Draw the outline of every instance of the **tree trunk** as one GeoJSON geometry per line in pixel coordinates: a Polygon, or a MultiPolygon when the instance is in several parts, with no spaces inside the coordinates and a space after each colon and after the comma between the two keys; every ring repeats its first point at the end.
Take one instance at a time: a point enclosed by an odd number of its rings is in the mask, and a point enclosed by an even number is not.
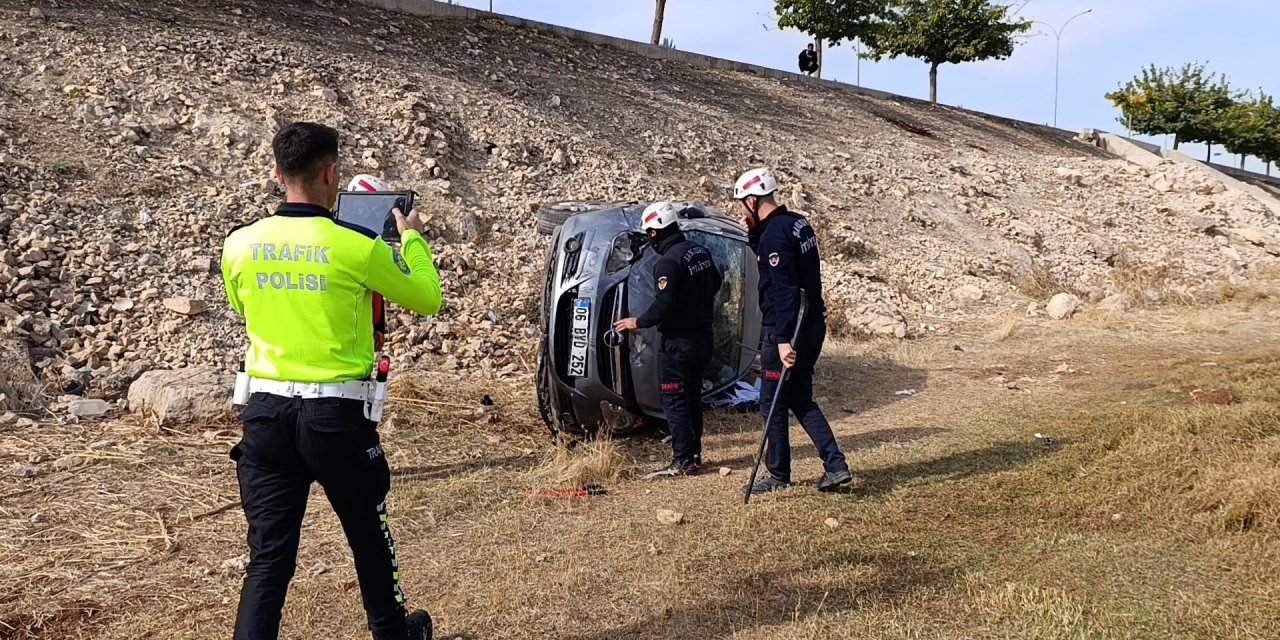
{"type": "Polygon", "coordinates": [[[1175,150],[1179,150],[1180,140],[1180,134],[1174,134],[1173,149],[1175,150]]]}
{"type": "Polygon", "coordinates": [[[1241,170],[1245,170],[1246,162],[1246,158],[1245,154],[1240,154],[1240,168],[1241,170]]]}
{"type": "Polygon", "coordinates": [[[1266,174],[1269,178],[1271,174],[1272,164],[1271,162],[1268,162],[1266,166],[1266,174]]]}
{"type": "Polygon", "coordinates": [[[821,79],[822,75],[823,59],[824,51],[822,38],[816,38],[816,49],[818,65],[818,69],[814,77],[821,79]]]}
{"type": "Polygon", "coordinates": [[[938,68],[941,63],[936,62],[931,63],[930,72],[930,102],[937,105],[937,84],[938,68]]]}
{"type": "Polygon", "coordinates": [[[1206,164],[1211,163],[1212,153],[1212,144],[1208,142],[1207,146],[1206,157],[1206,164]]]}
{"type": "Polygon", "coordinates": [[[660,45],[665,11],[666,0],[656,0],[656,6],[651,39],[651,44],[656,45],[660,45]]]}

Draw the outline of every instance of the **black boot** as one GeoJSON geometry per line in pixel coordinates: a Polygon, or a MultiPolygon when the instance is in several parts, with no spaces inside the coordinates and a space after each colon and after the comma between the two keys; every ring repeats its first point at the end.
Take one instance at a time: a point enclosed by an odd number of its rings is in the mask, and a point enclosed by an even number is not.
{"type": "Polygon", "coordinates": [[[846,469],[830,472],[826,472],[823,477],[815,484],[815,488],[821,492],[828,492],[833,491],[842,486],[852,483],[853,479],[850,470],[846,469]]]}
{"type": "Polygon", "coordinates": [[[432,640],[433,636],[433,621],[429,614],[423,610],[418,610],[406,616],[406,623],[409,633],[409,640],[432,640]]]}
{"type": "Polygon", "coordinates": [[[787,488],[791,486],[791,482],[780,480],[767,471],[762,478],[757,479],[755,483],[749,487],[751,495],[759,495],[787,488]]]}

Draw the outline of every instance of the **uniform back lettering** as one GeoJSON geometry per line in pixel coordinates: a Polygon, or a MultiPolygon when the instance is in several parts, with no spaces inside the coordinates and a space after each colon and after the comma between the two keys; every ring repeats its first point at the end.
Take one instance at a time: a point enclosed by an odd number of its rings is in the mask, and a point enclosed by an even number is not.
{"type": "Polygon", "coordinates": [[[259,290],[264,290],[268,288],[281,291],[304,291],[327,292],[327,280],[325,275],[298,273],[270,272],[257,272],[256,277],[256,282],[259,290]]]}
{"type": "Polygon", "coordinates": [[[284,243],[279,244],[269,243],[256,243],[249,245],[253,262],[278,262],[296,262],[318,264],[329,264],[328,253],[331,247],[315,245],[303,245],[284,243]]]}

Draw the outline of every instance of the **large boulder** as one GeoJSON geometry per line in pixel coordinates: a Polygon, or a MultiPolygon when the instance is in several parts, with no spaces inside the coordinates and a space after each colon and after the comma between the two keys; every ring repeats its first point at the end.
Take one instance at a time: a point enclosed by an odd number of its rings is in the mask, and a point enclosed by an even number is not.
{"type": "Polygon", "coordinates": [[[950,294],[952,300],[960,304],[969,304],[981,301],[984,297],[984,291],[976,285],[968,284],[953,289],[950,294]]]}
{"type": "Polygon", "coordinates": [[[1074,314],[1081,304],[1080,298],[1071,293],[1060,293],[1052,297],[1046,308],[1046,312],[1052,319],[1059,320],[1070,318],[1074,314]]]}
{"type": "Polygon", "coordinates": [[[212,423],[222,422],[231,415],[231,398],[234,387],[234,374],[212,367],[194,367],[182,369],[149,371],[141,375],[130,385],[127,398],[129,411],[154,417],[161,427],[186,427],[194,428],[212,423]]]}
{"type": "Polygon", "coordinates": [[[906,321],[898,310],[883,302],[878,302],[862,305],[846,312],[846,317],[851,328],[855,331],[866,335],[877,336],[892,336],[898,338],[906,337],[908,329],[906,321]]]}

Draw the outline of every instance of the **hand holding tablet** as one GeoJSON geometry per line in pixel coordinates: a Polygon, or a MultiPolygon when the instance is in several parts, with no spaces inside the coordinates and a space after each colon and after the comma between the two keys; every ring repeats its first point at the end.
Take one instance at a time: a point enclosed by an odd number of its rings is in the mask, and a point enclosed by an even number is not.
{"type": "Polygon", "coordinates": [[[401,231],[408,229],[422,230],[422,221],[413,209],[414,192],[382,192],[344,191],[339,193],[335,210],[335,219],[364,228],[378,235],[386,242],[399,242],[401,231]]]}

